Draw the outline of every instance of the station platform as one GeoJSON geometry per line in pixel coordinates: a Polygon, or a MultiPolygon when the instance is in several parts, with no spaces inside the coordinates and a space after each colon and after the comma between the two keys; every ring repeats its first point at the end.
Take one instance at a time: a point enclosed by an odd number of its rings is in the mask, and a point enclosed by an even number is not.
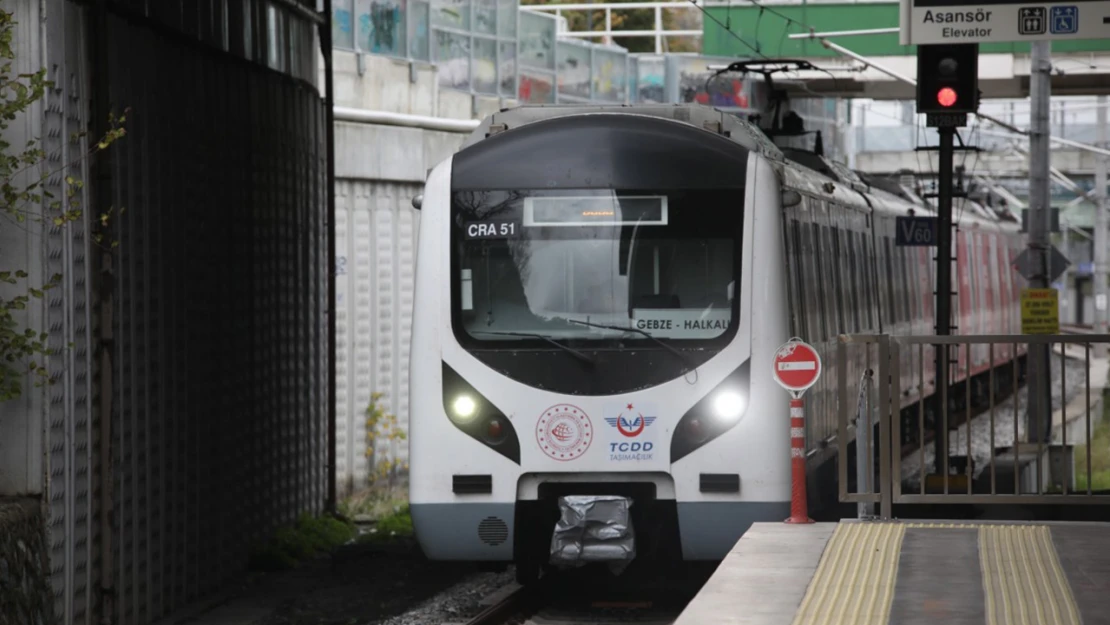
{"type": "Polygon", "coordinates": [[[1110,523],[1026,522],[934,522],[845,520],[838,523],[800,525],[757,523],[742,537],[674,625],[687,625],[1110,625],[1110,523]]]}

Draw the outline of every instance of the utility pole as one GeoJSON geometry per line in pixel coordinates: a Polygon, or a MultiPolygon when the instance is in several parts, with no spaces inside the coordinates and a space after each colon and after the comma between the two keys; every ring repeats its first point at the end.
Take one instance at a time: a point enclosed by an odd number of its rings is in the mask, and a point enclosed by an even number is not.
{"type": "MultiPolygon", "coordinates": [[[[1050,132],[1049,112],[1051,71],[1050,41],[1033,41],[1031,45],[1031,80],[1030,84],[1031,114],[1029,158],[1030,193],[1027,246],[1036,268],[1029,282],[1031,288],[1050,288],[1050,243],[1049,236],[1051,211],[1049,189],[1050,148],[1048,139],[1050,132]]],[[[1028,406],[1026,428],[1026,440],[1031,443],[1048,440],[1048,432],[1051,427],[1050,365],[1048,344],[1028,344],[1027,364],[1028,406]]]]}
{"type": "MultiPolygon", "coordinates": [[[[1095,165],[1095,185],[1096,211],[1094,237],[1094,269],[1093,274],[1095,301],[1094,312],[1094,332],[1101,334],[1108,334],[1108,311],[1110,307],[1108,288],[1108,257],[1110,242],[1110,232],[1108,232],[1108,211],[1110,207],[1107,197],[1107,157],[1096,154],[1095,165]]],[[[1098,128],[1097,134],[1098,147],[1107,148],[1107,123],[1106,96],[1098,96],[1097,122],[1098,128]]],[[[1096,344],[1096,356],[1107,357],[1107,346],[1103,344],[1096,344]]]]}

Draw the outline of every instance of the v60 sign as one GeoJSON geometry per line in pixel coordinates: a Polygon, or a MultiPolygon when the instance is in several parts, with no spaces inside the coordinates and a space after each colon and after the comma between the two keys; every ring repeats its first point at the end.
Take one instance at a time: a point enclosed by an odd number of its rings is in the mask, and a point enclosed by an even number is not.
{"type": "Polygon", "coordinates": [[[895,246],[937,246],[938,219],[934,217],[915,217],[896,217],[896,229],[895,246]]]}

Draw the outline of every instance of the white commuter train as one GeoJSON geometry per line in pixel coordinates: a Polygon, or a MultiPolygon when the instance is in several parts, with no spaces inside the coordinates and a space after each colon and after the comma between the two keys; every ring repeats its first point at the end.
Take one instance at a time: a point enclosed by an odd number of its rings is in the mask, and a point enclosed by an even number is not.
{"type": "MultiPolygon", "coordinates": [[[[928,280],[909,286],[882,280],[883,266],[903,268],[902,257],[927,261],[921,247],[881,256],[886,219],[911,209],[928,213],[927,204],[869,187],[851,172],[824,161],[806,166],[788,158],[758,128],[727,113],[699,105],[560,106],[510,108],[488,117],[456,153],[430,171],[421,202],[411,353],[410,508],[418,542],[432,560],[516,561],[519,578],[532,580],[547,557],[561,494],[611,494],[631,497],[638,557],[718,561],[754,521],[781,521],[789,515],[790,467],[788,396],[771,378],[772,352],[793,334],[820,346],[826,367],[835,361],[830,349],[837,331],[906,332],[920,328],[909,295],[928,300],[928,280]],[[822,261],[818,222],[837,239],[835,257],[822,261]],[[896,292],[910,308],[885,310],[896,292]]],[[[831,372],[811,393],[807,441],[814,451],[831,435],[831,372]]],[[[1013,239],[1006,224],[979,224],[1013,239]]]]}

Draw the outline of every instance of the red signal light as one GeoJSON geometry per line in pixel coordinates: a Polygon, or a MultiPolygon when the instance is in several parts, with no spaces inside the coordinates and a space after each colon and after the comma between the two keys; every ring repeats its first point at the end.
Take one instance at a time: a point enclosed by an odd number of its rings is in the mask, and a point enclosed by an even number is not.
{"type": "Polygon", "coordinates": [[[937,94],[937,102],[944,107],[951,107],[957,102],[957,94],[955,90],[949,87],[942,87],[937,94]]]}

